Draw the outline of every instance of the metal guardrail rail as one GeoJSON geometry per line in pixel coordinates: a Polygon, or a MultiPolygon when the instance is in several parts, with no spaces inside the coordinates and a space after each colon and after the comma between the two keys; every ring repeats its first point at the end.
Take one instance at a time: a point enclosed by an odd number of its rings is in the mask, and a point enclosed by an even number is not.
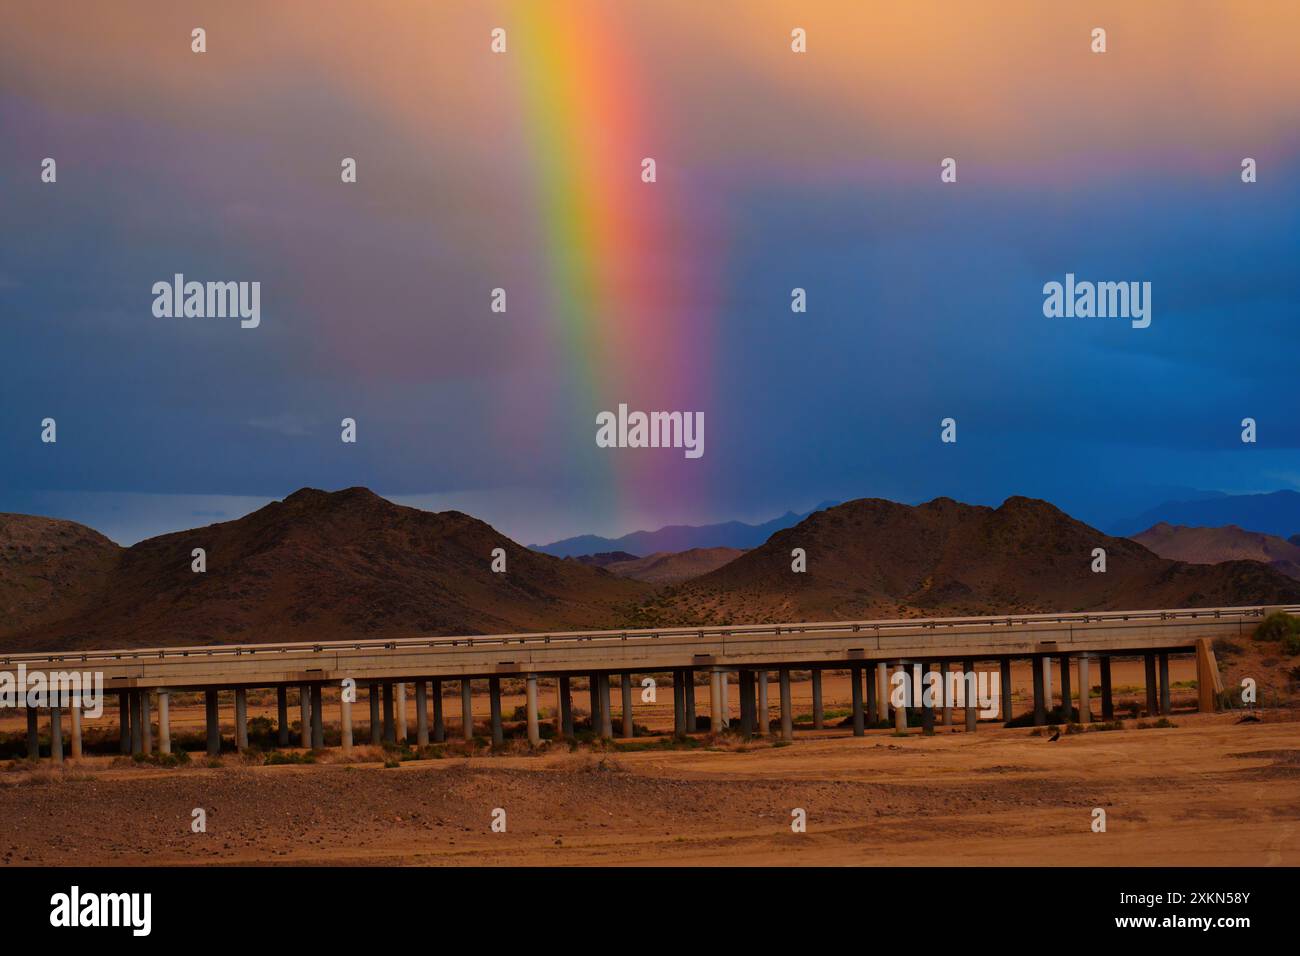
{"type": "Polygon", "coordinates": [[[618,642],[678,637],[776,636],[828,632],[870,632],[878,635],[885,631],[954,629],[977,627],[1021,627],[1048,624],[1100,624],[1113,621],[1171,621],[1213,618],[1261,619],[1274,609],[1300,615],[1300,605],[1068,613],[775,624],[533,633],[494,635],[254,644],[239,644],[181,647],[0,654],[0,664],[15,664],[174,659],[197,657],[232,657],[297,652],[324,652],[344,650],[427,648],[478,648],[575,642],[618,642]]]}

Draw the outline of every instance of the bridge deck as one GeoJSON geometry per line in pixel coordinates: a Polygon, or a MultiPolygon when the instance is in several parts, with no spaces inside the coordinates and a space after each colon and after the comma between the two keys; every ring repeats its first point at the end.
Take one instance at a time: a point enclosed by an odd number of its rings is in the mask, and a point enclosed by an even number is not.
{"type": "Polygon", "coordinates": [[[52,671],[102,671],[106,688],[248,687],[321,682],[476,677],[529,673],[656,672],[688,667],[842,666],[849,662],[974,659],[1070,654],[1192,652],[1199,638],[1246,637],[1269,611],[1300,613],[1300,608],[1251,607],[1183,609],[657,629],[210,646],[0,655],[0,668],[52,671]]]}

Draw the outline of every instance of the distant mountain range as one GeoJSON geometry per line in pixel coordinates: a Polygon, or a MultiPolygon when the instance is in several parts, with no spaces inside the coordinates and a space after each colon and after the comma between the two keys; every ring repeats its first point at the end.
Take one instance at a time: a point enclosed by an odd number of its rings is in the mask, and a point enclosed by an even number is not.
{"type": "Polygon", "coordinates": [[[1300,533],[1300,491],[1280,490],[1273,493],[1245,495],[1219,495],[1187,501],[1167,502],[1126,521],[1118,522],[1116,529],[1118,533],[1132,536],[1161,523],[1184,526],[1216,528],[1231,525],[1244,529],[1286,538],[1300,533]]]}
{"type": "Polygon", "coordinates": [[[0,514],[0,650],[39,650],[293,641],[719,623],[825,620],[839,618],[1300,602],[1300,583],[1255,560],[1205,565],[1167,561],[1134,541],[1109,537],[1042,501],[1012,497],[996,510],[941,498],[916,507],[866,498],[816,511],[743,554],[720,548],[636,557],[630,551],[597,559],[563,559],[522,547],[483,522],[457,511],[434,513],[397,505],[360,487],[331,493],[307,488],[236,520],[152,538],[125,549],[72,521],[0,514]],[[1107,551],[1106,573],[1089,570],[1096,546],[1107,551]],[[807,571],[793,573],[791,551],[806,551],[807,571]],[[207,571],[192,571],[192,553],[202,547],[207,571]],[[505,574],[490,568],[494,551],[506,553],[505,574]]]}
{"type": "Polygon", "coordinates": [[[529,545],[534,550],[559,557],[574,557],[620,551],[639,557],[664,552],[681,552],[693,549],[726,548],[746,550],[764,543],[773,533],[792,526],[814,512],[835,506],[837,502],[827,501],[802,514],[790,512],[760,524],[749,524],[737,521],[697,526],[685,525],[666,526],[655,531],[638,531],[616,538],[588,535],[567,538],[544,545],[529,545]]]}
{"type": "Polygon", "coordinates": [[[1131,540],[1107,536],[1043,501],[1012,496],[996,509],[940,498],[915,507],[879,499],[860,499],[817,513],[715,571],[657,595],[645,606],[643,616],[656,624],[747,623],[908,616],[923,614],[975,614],[1207,606],[1300,601],[1300,583],[1256,561],[1236,561],[1206,566],[1167,561],[1131,540]],[[1092,551],[1099,547],[1106,550],[1107,572],[1091,571],[1092,551]],[[792,551],[797,548],[806,553],[807,571],[792,573],[792,551]]]}
{"type": "Polygon", "coordinates": [[[1236,560],[1251,560],[1265,563],[1289,577],[1300,580],[1300,535],[1294,536],[1296,540],[1288,541],[1276,536],[1244,530],[1234,525],[1216,528],[1177,526],[1162,522],[1131,538],[1164,558],[1198,564],[1213,564],[1236,560]]]}
{"type": "Polygon", "coordinates": [[[571,559],[604,568],[614,574],[657,585],[676,584],[715,570],[743,554],[741,549],[719,547],[715,548],[696,548],[681,552],[661,552],[638,558],[626,552],[607,552],[571,559]]]}

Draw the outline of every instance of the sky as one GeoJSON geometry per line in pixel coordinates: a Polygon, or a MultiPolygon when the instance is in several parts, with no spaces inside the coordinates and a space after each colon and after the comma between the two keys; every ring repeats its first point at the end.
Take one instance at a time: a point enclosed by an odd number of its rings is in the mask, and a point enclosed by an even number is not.
{"type": "Polygon", "coordinates": [[[1300,407],[1294,385],[1300,345],[1300,6],[1290,2],[930,2],[459,2],[9,2],[0,61],[0,509],[80,520],[121,542],[238,516],[300,488],[364,485],[403,504],[470,511],[522,543],[729,519],[759,520],[824,501],[876,495],[914,503],[940,495],[994,506],[1012,493],[1044,497],[1092,524],[1107,525],[1198,489],[1242,493],[1300,487],[1300,407]],[[1137,330],[1126,318],[1045,317],[1043,286],[1070,273],[1082,280],[1151,282],[1151,326],[1137,330]],[[260,282],[260,325],[243,329],[235,318],[155,316],[153,285],[180,273],[188,280],[260,282]],[[702,412],[706,450],[597,447],[596,415],[625,403],[633,410],[702,412]],[[1242,158],[1257,161],[1257,182],[1242,183],[1242,158]],[[340,441],[342,419],[356,420],[356,443],[340,441]],[[1257,442],[1240,441],[1245,417],[1257,420],[1257,442]],[[956,420],[956,443],[941,442],[942,419],[956,420]],[[807,312],[792,312],[792,289],[806,289],[807,312]],[[941,182],[941,161],[956,159],[956,182],[941,182]],[[356,160],[357,182],[341,181],[343,158],[356,160]],[[206,53],[191,51],[193,28],[206,30],[206,53]],[[1091,52],[1095,27],[1106,29],[1106,52],[1091,52]],[[56,159],[56,182],[41,181],[44,158],[56,159]],[[42,442],[43,419],[55,419],[57,442],[42,442]],[[793,29],[806,30],[806,53],[791,50],[793,29]],[[506,290],[506,312],[491,311],[493,289],[506,290]],[[505,53],[492,51],[493,29],[505,30],[505,53]]]}

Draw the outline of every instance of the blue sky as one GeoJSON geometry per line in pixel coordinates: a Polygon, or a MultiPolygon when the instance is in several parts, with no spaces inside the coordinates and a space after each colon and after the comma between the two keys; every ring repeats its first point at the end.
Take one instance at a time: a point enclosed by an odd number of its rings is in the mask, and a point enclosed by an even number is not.
{"type": "MultiPolygon", "coordinates": [[[[582,396],[585,357],[564,346],[563,319],[542,306],[554,235],[532,190],[537,155],[512,82],[492,77],[459,94],[485,67],[468,53],[448,52],[431,105],[405,73],[371,78],[364,57],[328,71],[335,35],[257,59],[236,79],[220,45],[267,43],[232,12],[201,77],[183,47],[161,78],[137,64],[142,43],[173,42],[156,26],[189,22],[159,7],[143,41],[110,34],[88,47],[98,16],[62,32],[35,6],[21,8],[30,43],[0,38],[0,509],[82,520],[121,541],[237,516],[300,487],[366,486],[403,503],[471,511],[522,542],[736,518],[756,521],[825,500],[877,495],[915,503],[939,495],[994,505],[1010,494],[1036,495],[1103,526],[1195,489],[1251,492],[1300,487],[1295,363],[1300,351],[1300,84],[1284,82],[1269,36],[1292,24],[1259,16],[1202,69],[1169,80],[1168,57],[1192,58],[1203,37],[1163,32],[1174,6],[1133,27],[1106,83],[1094,79],[1097,61],[1039,49],[1041,86],[1016,81],[1026,63],[976,60],[961,110],[863,77],[847,54],[792,77],[781,42],[756,47],[757,20],[721,56],[670,28],[689,8],[670,3],[660,30],[610,30],[644,81],[635,105],[655,137],[627,148],[658,153],[669,243],[634,261],[635,280],[660,291],[654,310],[606,302],[591,320],[615,329],[636,310],[645,337],[660,318],[689,373],[656,390],[656,369],[623,354],[613,386],[582,396]],[[707,455],[697,462],[654,450],[594,448],[594,412],[627,400],[706,413],[707,455]],[[191,278],[262,280],[264,321],[256,331],[222,320],[163,321],[150,315],[151,284],[181,271],[191,278]],[[1151,281],[1154,321],[1141,331],[1121,319],[1045,319],[1041,286],[1069,272],[1082,279],[1151,281]],[[504,282],[513,296],[508,317],[486,314],[487,290],[504,282]],[[337,156],[360,154],[361,182],[339,185],[337,156]],[[42,67],[84,53],[96,63],[51,77],[42,67]],[[939,183],[939,158],[958,156],[958,183],[939,183]],[[337,422],[356,417],[361,441],[343,446],[337,422]],[[39,161],[58,157],[58,184],[39,182],[39,161]],[[1240,158],[1259,159],[1259,183],[1240,182],[1240,158]],[[40,443],[40,421],[57,418],[58,444],[40,443]],[[957,444],[939,442],[940,419],[957,419],[957,444]],[[807,288],[808,313],[789,311],[792,287],[807,288]],[[1239,441],[1245,416],[1258,420],[1258,443],[1239,441]],[[915,116],[899,118],[899,99],[915,95],[915,116]],[[1164,43],[1148,63],[1131,50],[1164,43]]],[[[953,61],[918,45],[918,89],[940,81],[953,61]]],[[[453,3],[444,29],[480,30],[473,7],[453,3]]],[[[989,46],[975,33],[947,44],[989,46]]]]}

